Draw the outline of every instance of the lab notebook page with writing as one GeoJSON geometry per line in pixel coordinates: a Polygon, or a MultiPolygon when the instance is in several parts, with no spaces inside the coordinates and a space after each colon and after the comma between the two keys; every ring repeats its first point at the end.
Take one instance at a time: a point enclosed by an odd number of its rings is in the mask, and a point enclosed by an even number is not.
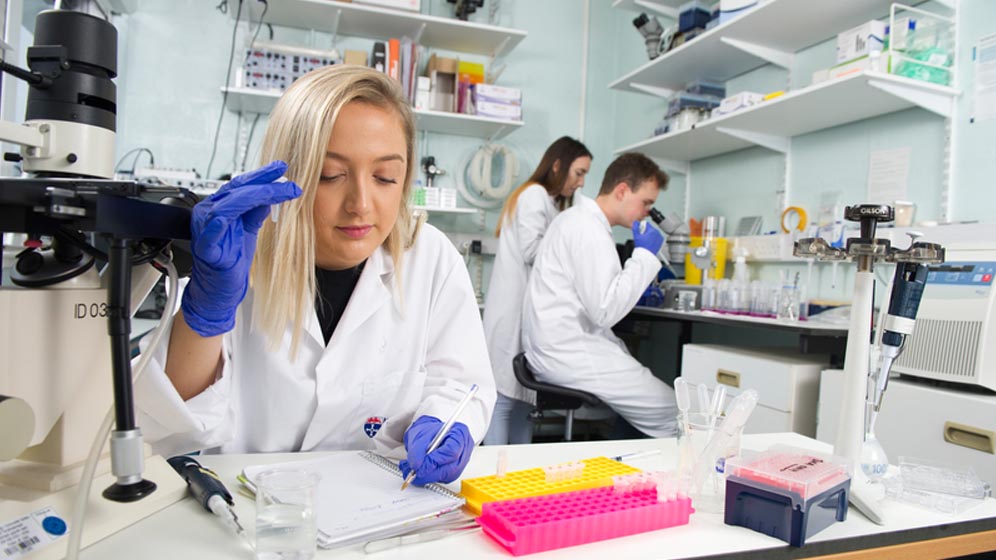
{"type": "Polygon", "coordinates": [[[464,499],[438,483],[422,487],[412,487],[404,491],[400,490],[401,471],[395,463],[388,459],[368,451],[337,454],[320,458],[285,463],[251,466],[243,469],[244,477],[253,483],[262,472],[274,469],[294,469],[317,473],[321,478],[316,495],[315,507],[319,547],[332,548],[400,534],[434,525],[438,517],[453,513],[458,514],[464,503],[464,499]]]}

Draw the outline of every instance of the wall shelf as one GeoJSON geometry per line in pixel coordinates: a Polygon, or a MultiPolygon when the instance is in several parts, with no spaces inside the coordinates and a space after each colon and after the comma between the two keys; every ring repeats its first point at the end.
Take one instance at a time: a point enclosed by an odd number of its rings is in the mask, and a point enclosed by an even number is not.
{"type": "Polygon", "coordinates": [[[661,55],[609,84],[612,89],[655,95],[665,95],[682,89],[686,83],[699,79],[724,81],[769,63],[790,65],[796,52],[869,20],[887,15],[891,4],[889,0],[839,0],[815,2],[811,0],[769,0],[741,16],[705,32],[691,41],[661,55]]]}
{"type": "Polygon", "coordinates": [[[472,208],[465,208],[461,207],[453,208],[444,208],[420,206],[413,206],[413,210],[431,213],[465,214],[477,214],[480,210],[472,208]]]}
{"type": "Polygon", "coordinates": [[[664,160],[686,162],[760,145],[783,152],[788,138],[918,106],[948,117],[960,92],[952,88],[883,73],[864,72],[859,74],[827,81],[797,90],[750,108],[702,122],[691,129],[662,135],[617,149],[615,153],[635,151],[664,160]]]}
{"type": "MultiPolygon", "coordinates": [[[[264,22],[276,25],[321,31],[330,33],[379,39],[400,38],[406,36],[427,47],[495,57],[499,57],[513,48],[528,35],[525,31],[403,11],[330,0],[271,0],[264,22]]],[[[251,2],[251,21],[258,22],[264,10],[260,2],[251,2]]],[[[234,17],[238,10],[238,0],[228,0],[228,12],[234,17]]]]}
{"type": "MultiPolygon", "coordinates": [[[[418,130],[487,139],[491,141],[501,138],[524,125],[524,121],[511,121],[464,114],[422,110],[414,110],[418,130]]],[[[282,93],[270,91],[263,91],[249,88],[229,87],[226,108],[234,112],[241,112],[265,114],[270,112],[282,93]]]]}

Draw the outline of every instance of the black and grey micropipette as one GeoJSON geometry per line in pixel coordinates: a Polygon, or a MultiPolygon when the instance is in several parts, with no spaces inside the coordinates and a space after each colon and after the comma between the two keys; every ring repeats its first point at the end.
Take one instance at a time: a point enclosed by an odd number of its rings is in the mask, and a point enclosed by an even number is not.
{"type": "Polygon", "coordinates": [[[172,466],[185,481],[191,494],[205,509],[218,517],[240,536],[245,536],[245,532],[232,508],[234,504],[233,497],[214,472],[204,467],[191,456],[182,455],[168,459],[168,463],[172,466]]]}

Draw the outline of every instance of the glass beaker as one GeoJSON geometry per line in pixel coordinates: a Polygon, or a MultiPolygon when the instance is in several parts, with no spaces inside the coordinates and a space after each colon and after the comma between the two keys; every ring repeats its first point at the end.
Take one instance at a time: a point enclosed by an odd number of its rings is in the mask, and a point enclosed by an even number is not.
{"type": "Polygon", "coordinates": [[[678,438],[679,454],[678,472],[681,482],[692,502],[692,506],[696,511],[710,513],[722,513],[725,507],[726,471],[725,464],[727,459],[740,455],[740,434],[742,430],[738,430],[727,446],[708,456],[704,456],[710,441],[718,431],[718,427],[723,419],[702,413],[689,413],[687,430],[681,425],[678,438]]]}
{"type": "Polygon", "coordinates": [[[300,470],[277,469],[263,472],[256,478],[256,560],[310,560],[316,553],[317,531],[315,512],[315,497],[320,478],[318,474],[300,470]]]}

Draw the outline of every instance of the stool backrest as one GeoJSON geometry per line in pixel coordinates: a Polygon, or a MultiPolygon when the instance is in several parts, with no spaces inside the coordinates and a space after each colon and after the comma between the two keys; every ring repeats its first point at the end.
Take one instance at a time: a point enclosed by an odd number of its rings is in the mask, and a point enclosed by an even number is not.
{"type": "Polygon", "coordinates": [[[542,390],[546,387],[541,386],[535,377],[527,362],[524,352],[516,355],[513,359],[513,370],[516,378],[520,384],[527,388],[535,390],[542,390]]]}

